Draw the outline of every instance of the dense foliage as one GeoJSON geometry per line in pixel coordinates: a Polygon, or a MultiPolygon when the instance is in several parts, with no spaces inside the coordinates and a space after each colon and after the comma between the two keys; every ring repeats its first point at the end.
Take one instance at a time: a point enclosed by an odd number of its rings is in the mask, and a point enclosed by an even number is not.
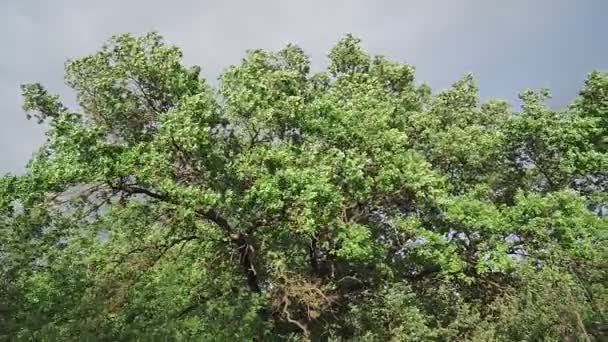
{"type": "Polygon", "coordinates": [[[49,126],[45,145],[34,155],[25,174],[0,177],[0,339],[48,341],[181,341],[321,340],[342,341],[599,341],[607,337],[608,204],[608,73],[591,72],[574,103],[559,112],[546,106],[547,90],[522,92],[522,109],[512,109],[505,101],[480,102],[473,77],[466,76],[436,95],[425,85],[414,81],[414,67],[367,54],[350,34],[338,42],[330,52],[327,71],[312,73],[307,55],[293,44],[277,52],[250,50],[240,64],[226,69],[215,88],[200,76],[200,68],[183,65],[180,51],[153,33],[141,36],[116,35],[98,53],[66,63],[66,82],[76,92],[79,109],[69,109],[39,84],[23,85],[24,110],[49,126]]]}

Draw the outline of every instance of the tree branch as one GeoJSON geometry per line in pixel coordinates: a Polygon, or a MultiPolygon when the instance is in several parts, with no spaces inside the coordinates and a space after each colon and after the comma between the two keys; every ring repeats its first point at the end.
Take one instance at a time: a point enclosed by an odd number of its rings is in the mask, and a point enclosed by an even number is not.
{"type": "MultiPolygon", "coordinates": [[[[199,216],[212,222],[224,231],[235,246],[239,254],[241,267],[246,277],[248,286],[251,291],[257,293],[261,292],[257,272],[255,266],[255,251],[252,244],[248,241],[247,236],[240,232],[236,232],[226,219],[219,214],[215,209],[200,209],[196,211],[199,216]]],[[[113,186],[113,188],[132,194],[144,194],[152,198],[167,202],[172,202],[170,197],[165,194],[155,192],[135,185],[121,184],[119,187],[113,186]]]]}

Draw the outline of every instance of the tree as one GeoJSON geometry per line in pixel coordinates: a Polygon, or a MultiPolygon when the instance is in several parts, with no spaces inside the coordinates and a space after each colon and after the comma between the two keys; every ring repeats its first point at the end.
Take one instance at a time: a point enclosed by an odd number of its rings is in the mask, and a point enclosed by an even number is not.
{"type": "Polygon", "coordinates": [[[608,298],[606,221],[608,153],[606,146],[608,73],[592,72],[575,103],[560,112],[545,106],[548,91],[524,91],[522,111],[514,112],[505,101],[479,102],[475,80],[467,75],[439,94],[432,94],[428,86],[414,82],[414,67],[365,53],[356,37],[347,34],[330,52],[327,71],[311,74],[308,56],[294,44],[276,52],[250,50],[240,64],[225,70],[216,89],[205,82],[198,67],[184,66],[179,48],[165,44],[156,32],[141,36],[115,35],[98,53],[66,63],[66,82],[75,90],[80,108],[71,110],[39,84],[23,85],[24,110],[49,126],[47,141],[31,160],[27,174],[0,178],[0,336],[7,340],[370,340],[421,341],[600,340],[606,337],[608,298]]]}

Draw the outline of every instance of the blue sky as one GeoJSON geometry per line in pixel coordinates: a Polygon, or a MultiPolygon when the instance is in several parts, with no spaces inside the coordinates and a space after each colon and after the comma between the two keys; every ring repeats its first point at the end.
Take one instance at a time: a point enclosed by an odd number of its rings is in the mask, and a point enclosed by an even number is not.
{"type": "Polygon", "coordinates": [[[186,63],[200,65],[208,78],[215,79],[224,68],[239,61],[246,49],[257,48],[277,49],[290,42],[297,43],[308,52],[317,68],[324,67],[326,53],[335,41],[349,32],[362,38],[364,47],[372,54],[380,54],[416,65],[418,81],[428,83],[436,90],[444,89],[464,73],[472,72],[478,81],[482,98],[502,98],[514,101],[521,89],[547,87],[553,91],[552,106],[564,106],[574,98],[587,73],[594,69],[608,70],[608,0],[496,0],[340,1],[318,0],[296,1],[200,1],[190,0],[158,1],[154,0],[140,1],[109,0],[99,1],[60,0],[50,1],[3,0],[0,4],[0,126],[0,172],[22,172],[31,154],[44,141],[43,128],[26,119],[20,107],[19,84],[27,82],[40,82],[72,103],[74,95],[63,85],[63,65],[66,59],[93,53],[111,34],[126,32],[139,33],[156,29],[170,42],[183,48],[186,63]]]}

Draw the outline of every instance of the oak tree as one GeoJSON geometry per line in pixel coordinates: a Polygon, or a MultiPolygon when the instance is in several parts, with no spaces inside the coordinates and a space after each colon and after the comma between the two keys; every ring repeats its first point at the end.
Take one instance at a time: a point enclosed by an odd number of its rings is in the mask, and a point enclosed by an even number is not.
{"type": "Polygon", "coordinates": [[[33,157],[25,174],[0,177],[0,340],[199,340],[522,341],[598,341],[606,337],[608,298],[607,286],[608,73],[592,72],[574,103],[560,111],[547,107],[548,90],[524,91],[520,110],[501,100],[480,101],[474,78],[468,74],[438,94],[415,80],[413,66],[364,52],[358,39],[348,34],[331,49],[327,70],[313,73],[308,57],[298,46],[290,45],[279,51],[250,50],[239,64],[227,68],[215,87],[202,78],[200,68],[184,65],[181,52],[154,32],[143,36],[117,35],[97,53],[66,63],[66,82],[76,93],[79,106],[69,109],[39,83],[22,86],[25,112],[48,126],[46,142],[33,157]]]}

